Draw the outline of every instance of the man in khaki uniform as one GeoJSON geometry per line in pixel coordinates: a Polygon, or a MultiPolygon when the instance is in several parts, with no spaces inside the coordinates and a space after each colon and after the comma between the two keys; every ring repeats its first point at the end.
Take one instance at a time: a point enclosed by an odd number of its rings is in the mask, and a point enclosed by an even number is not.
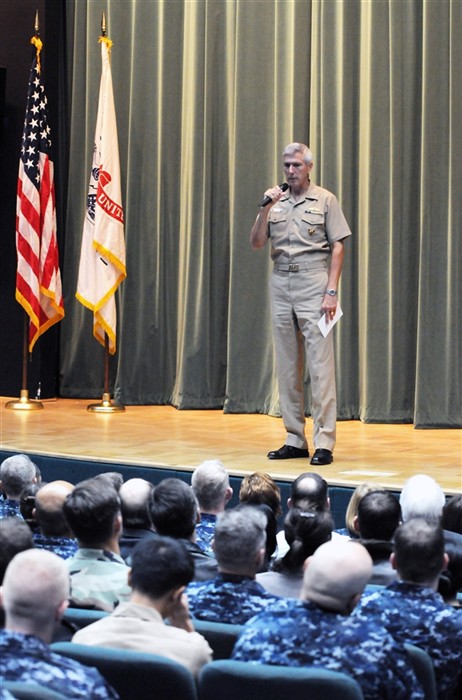
{"type": "Polygon", "coordinates": [[[332,463],[336,432],[336,398],[335,371],[332,332],[324,338],[317,324],[324,313],[327,321],[333,319],[337,306],[337,291],[344,258],[344,239],[352,234],[337,199],[333,194],[311,182],[309,176],[313,166],[312,153],[306,145],[292,142],[283,151],[283,162],[288,188],[276,186],[268,189],[250,235],[251,246],[255,250],[263,247],[271,239],[271,255],[274,267],[270,285],[273,331],[276,354],[281,411],[287,435],[285,443],[280,449],[268,452],[268,459],[284,459],[310,457],[305,432],[305,413],[303,395],[303,352],[305,355],[311,381],[314,453],[310,463],[318,466],[332,463]]]}

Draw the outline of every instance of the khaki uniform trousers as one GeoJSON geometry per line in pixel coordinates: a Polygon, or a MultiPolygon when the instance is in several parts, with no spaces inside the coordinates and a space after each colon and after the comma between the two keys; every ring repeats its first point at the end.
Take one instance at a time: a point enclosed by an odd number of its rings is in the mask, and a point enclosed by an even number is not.
{"type": "Polygon", "coordinates": [[[336,416],[337,412],[333,336],[332,331],[325,339],[317,325],[321,315],[321,307],[328,280],[327,262],[305,263],[299,263],[299,271],[291,271],[292,266],[275,263],[270,283],[271,309],[281,411],[284,424],[287,433],[286,444],[300,448],[306,448],[303,377],[305,357],[307,363],[311,386],[314,447],[333,451],[336,435],[336,416]]]}

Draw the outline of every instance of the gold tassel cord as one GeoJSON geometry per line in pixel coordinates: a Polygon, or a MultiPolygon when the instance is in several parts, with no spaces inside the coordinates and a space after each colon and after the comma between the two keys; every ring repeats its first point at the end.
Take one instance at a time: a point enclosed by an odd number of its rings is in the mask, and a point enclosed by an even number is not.
{"type": "Polygon", "coordinates": [[[41,49],[42,51],[43,44],[42,40],[37,36],[33,36],[30,43],[34,45],[36,47],[37,67],[38,73],[40,73],[41,69],[40,55],[41,49]]]}
{"type": "Polygon", "coordinates": [[[106,44],[108,52],[109,57],[110,57],[111,51],[111,49],[113,45],[113,41],[108,38],[109,37],[104,36],[100,36],[98,40],[99,44],[100,43],[104,42],[106,44]]]}

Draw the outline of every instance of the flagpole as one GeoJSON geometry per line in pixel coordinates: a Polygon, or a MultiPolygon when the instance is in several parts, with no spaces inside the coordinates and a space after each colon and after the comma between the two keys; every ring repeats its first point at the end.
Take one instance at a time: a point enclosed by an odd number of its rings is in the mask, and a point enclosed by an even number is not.
{"type": "Polygon", "coordinates": [[[105,332],[104,361],[104,388],[102,400],[100,403],[90,404],[87,407],[87,411],[91,412],[112,413],[125,411],[125,407],[121,404],[114,404],[111,400],[109,388],[109,336],[105,332]]]}
{"type": "MultiPolygon", "coordinates": [[[[109,345],[109,337],[106,332],[104,335],[104,389],[101,403],[91,404],[87,405],[87,411],[91,412],[110,413],[121,412],[125,411],[125,407],[121,404],[114,404],[111,400],[109,388],[109,356],[110,352],[109,345]]],[[[105,14],[103,11],[101,22],[101,35],[106,38],[106,21],[105,14]]]]}
{"type": "MultiPolygon", "coordinates": [[[[43,404],[39,401],[30,399],[27,387],[28,371],[28,344],[29,318],[28,314],[24,311],[23,336],[22,381],[19,400],[13,400],[6,403],[5,408],[13,410],[23,410],[27,411],[43,409],[43,404]]],[[[35,36],[39,37],[39,23],[38,10],[36,10],[34,29],[35,29],[35,36]]]]}
{"type": "Polygon", "coordinates": [[[39,401],[30,399],[27,387],[28,367],[28,332],[29,318],[25,311],[24,313],[23,336],[22,383],[19,400],[13,400],[6,403],[5,408],[16,410],[26,410],[26,411],[43,409],[43,404],[39,401]]]}

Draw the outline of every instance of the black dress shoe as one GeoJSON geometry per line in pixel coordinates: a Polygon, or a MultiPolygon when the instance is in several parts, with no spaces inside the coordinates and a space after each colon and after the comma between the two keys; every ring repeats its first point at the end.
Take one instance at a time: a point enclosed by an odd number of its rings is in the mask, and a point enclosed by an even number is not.
{"type": "Polygon", "coordinates": [[[310,462],[311,465],[315,465],[319,466],[331,464],[333,461],[333,455],[331,451],[327,449],[319,448],[315,450],[315,452],[310,462]]]}
{"type": "Polygon", "coordinates": [[[308,449],[304,448],[299,448],[285,444],[280,449],[268,452],[267,458],[275,460],[278,459],[309,458],[309,453],[308,449]]]}

